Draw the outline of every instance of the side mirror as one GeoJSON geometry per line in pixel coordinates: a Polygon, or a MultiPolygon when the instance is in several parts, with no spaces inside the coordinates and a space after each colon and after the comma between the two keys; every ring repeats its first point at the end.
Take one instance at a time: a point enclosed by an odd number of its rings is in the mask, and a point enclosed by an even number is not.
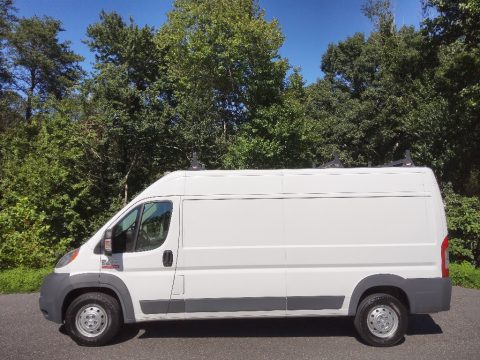
{"type": "Polygon", "coordinates": [[[112,229],[109,229],[105,231],[103,239],[103,246],[104,254],[107,256],[112,256],[112,251],[113,253],[112,246],[112,229]]]}

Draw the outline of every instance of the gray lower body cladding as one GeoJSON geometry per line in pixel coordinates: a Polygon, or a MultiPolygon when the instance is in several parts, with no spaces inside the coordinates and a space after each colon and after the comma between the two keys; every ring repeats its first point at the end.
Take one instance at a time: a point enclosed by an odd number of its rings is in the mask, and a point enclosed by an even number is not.
{"type": "Polygon", "coordinates": [[[409,304],[410,314],[433,313],[450,310],[451,292],[451,283],[450,278],[419,278],[405,279],[399,276],[390,274],[378,274],[367,277],[361,281],[359,283],[354,290],[350,301],[348,315],[354,316],[362,295],[368,290],[375,287],[383,288],[386,287],[395,287],[400,289],[406,294],[409,304]]]}
{"type": "Polygon", "coordinates": [[[62,323],[62,308],[63,298],[61,303],[59,303],[60,294],[68,281],[69,274],[62,274],[52,273],[47,276],[44,280],[42,285],[40,294],[39,303],[40,309],[43,314],[45,318],[56,323],[62,323]]]}
{"type": "Polygon", "coordinates": [[[252,311],[299,310],[311,310],[340,309],[344,301],[344,296],[300,296],[296,297],[254,297],[232,298],[215,298],[175,300],[148,300],[140,301],[140,305],[143,313],[147,314],[170,313],[177,313],[184,312],[188,313],[209,312],[229,312],[252,311]]]}
{"type": "MultiPolygon", "coordinates": [[[[281,310],[322,310],[329,309],[333,310],[341,308],[344,300],[344,296],[299,296],[286,298],[276,297],[237,298],[197,299],[175,300],[156,300],[140,301],[142,311],[147,314],[187,312],[185,313],[206,312],[266,311],[281,310]]],[[[415,314],[446,311],[450,309],[451,293],[451,283],[449,278],[422,278],[406,279],[390,274],[378,274],[363,279],[355,289],[350,300],[348,315],[355,315],[361,296],[368,290],[375,287],[395,287],[404,291],[408,299],[410,313],[415,314]]]]}
{"type": "Polygon", "coordinates": [[[406,279],[406,286],[405,290],[409,300],[410,308],[410,312],[414,314],[425,313],[432,313],[450,310],[451,295],[452,289],[450,278],[425,278],[423,279],[406,279]]]}
{"type": "MultiPolygon", "coordinates": [[[[202,299],[170,300],[166,299],[139,301],[142,312],[146,314],[173,313],[255,311],[290,310],[309,310],[340,309],[344,301],[344,296],[297,296],[292,297],[225,298],[213,299],[202,299]]],[[[45,278],[41,290],[39,302],[40,308],[45,318],[59,324],[63,322],[63,307],[65,299],[72,290],[88,288],[92,291],[101,291],[106,288],[114,292],[120,301],[125,323],[135,322],[133,306],[130,294],[126,286],[121,279],[114,275],[98,273],[93,273],[70,276],[66,273],[52,273],[45,278]]],[[[355,315],[358,304],[364,292],[374,287],[394,286],[404,291],[407,296],[409,303],[410,313],[431,313],[449,310],[451,297],[451,283],[449,278],[426,278],[406,279],[390,274],[380,274],[370,276],[362,280],[355,288],[350,301],[348,315],[355,315]]]]}

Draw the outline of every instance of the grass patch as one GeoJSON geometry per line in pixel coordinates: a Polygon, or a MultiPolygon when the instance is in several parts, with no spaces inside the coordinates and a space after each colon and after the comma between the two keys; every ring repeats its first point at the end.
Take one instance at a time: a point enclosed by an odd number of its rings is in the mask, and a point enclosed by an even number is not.
{"type": "Polygon", "coordinates": [[[20,268],[5,270],[0,271],[0,294],[2,294],[32,292],[39,290],[45,276],[49,274],[52,270],[51,268],[36,269],[20,268]]]}
{"type": "Polygon", "coordinates": [[[471,264],[466,262],[460,264],[452,263],[449,266],[449,272],[451,280],[453,285],[461,286],[467,288],[480,289],[480,269],[476,268],[471,264]]]}

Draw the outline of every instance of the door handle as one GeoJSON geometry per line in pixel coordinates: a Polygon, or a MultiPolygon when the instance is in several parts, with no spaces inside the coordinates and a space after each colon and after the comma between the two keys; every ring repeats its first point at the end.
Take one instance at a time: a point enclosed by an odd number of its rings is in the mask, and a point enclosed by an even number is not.
{"type": "Polygon", "coordinates": [[[173,263],[173,252],[170,250],[165,250],[163,254],[163,265],[166,267],[171,267],[173,263]]]}

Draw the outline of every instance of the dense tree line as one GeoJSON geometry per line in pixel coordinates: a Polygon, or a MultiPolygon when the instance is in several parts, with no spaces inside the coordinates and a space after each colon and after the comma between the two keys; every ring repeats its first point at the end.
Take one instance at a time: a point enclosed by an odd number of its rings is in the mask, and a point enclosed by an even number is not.
{"type": "Polygon", "coordinates": [[[101,13],[99,21],[86,29],[86,42],[95,56],[94,71],[88,75],[78,64],[83,58],[72,51],[69,42],[60,42],[61,22],[49,17],[17,18],[13,0],[0,0],[0,269],[21,265],[37,267],[48,265],[68,247],[78,246],[107,218],[146,186],[168,171],[188,168],[194,150],[207,168],[291,168],[310,167],[329,160],[337,153],[346,166],[378,165],[402,157],[406,149],[410,149],[416,164],[433,167],[446,195],[454,259],[479,264],[480,253],[480,2],[476,0],[423,0],[425,17],[418,30],[413,26],[396,27],[389,0],[368,0],[362,10],[375,26],[371,34],[357,33],[328,47],[319,64],[324,75],[316,83],[307,86],[300,71],[278,53],[285,39],[277,20],[267,21],[264,12],[255,0],[175,0],[166,22],[159,29],[138,26],[132,19],[126,20],[116,13],[101,13]]]}

